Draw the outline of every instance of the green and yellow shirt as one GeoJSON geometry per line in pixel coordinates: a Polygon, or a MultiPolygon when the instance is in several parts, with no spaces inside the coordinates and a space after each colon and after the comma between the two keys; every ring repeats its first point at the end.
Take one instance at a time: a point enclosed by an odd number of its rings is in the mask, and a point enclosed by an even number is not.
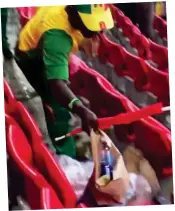
{"type": "Polygon", "coordinates": [[[80,31],[73,29],[70,24],[68,20],[68,16],[65,10],[65,6],[50,6],[48,7],[43,7],[39,8],[37,12],[34,16],[25,26],[21,31],[19,37],[19,42],[18,49],[21,51],[26,53],[29,57],[34,58],[40,55],[44,63],[44,67],[47,79],[57,79],[68,80],[69,75],[68,72],[68,65],[69,57],[70,53],[78,50],[78,47],[84,38],[80,31]]]}

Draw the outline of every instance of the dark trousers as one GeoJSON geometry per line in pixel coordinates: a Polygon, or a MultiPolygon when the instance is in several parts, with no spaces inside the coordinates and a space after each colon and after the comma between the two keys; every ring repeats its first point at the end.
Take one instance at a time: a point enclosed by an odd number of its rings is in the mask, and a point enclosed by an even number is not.
{"type": "Polygon", "coordinates": [[[147,37],[154,39],[154,35],[153,24],[154,17],[155,3],[147,2],[149,3],[123,3],[115,4],[115,6],[119,8],[135,25],[138,24],[139,26],[140,31],[147,37]]]}

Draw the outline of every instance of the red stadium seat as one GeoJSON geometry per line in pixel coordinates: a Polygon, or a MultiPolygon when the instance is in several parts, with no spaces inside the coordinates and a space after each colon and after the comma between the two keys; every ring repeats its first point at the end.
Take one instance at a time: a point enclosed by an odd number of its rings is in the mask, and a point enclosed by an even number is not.
{"type": "Polygon", "coordinates": [[[163,70],[167,68],[168,68],[168,48],[157,44],[153,42],[150,39],[150,49],[152,53],[152,59],[151,57],[152,61],[154,61],[157,65],[158,63],[158,68],[163,70]]]}
{"type": "Polygon", "coordinates": [[[131,21],[128,17],[125,16],[124,18],[124,22],[122,30],[123,30],[123,34],[127,37],[130,38],[132,32],[133,26],[132,22],[131,21]]]}
{"type": "Polygon", "coordinates": [[[12,91],[6,80],[4,78],[4,99],[5,109],[6,113],[7,113],[9,114],[14,112],[16,108],[16,101],[15,96],[14,96],[12,91]]]}
{"type": "Polygon", "coordinates": [[[139,32],[136,27],[133,27],[133,30],[132,37],[130,37],[131,43],[131,45],[137,49],[138,51],[138,56],[139,56],[144,59],[150,59],[151,57],[150,45],[148,39],[140,33],[139,32]]]}
{"type": "Polygon", "coordinates": [[[64,170],[62,170],[58,163],[51,153],[48,150],[46,146],[42,143],[37,149],[34,149],[35,153],[36,164],[38,169],[50,183],[55,190],[57,194],[62,202],[65,208],[75,208],[77,203],[77,198],[76,196],[73,188],[66,177],[64,173],[64,170]]]}
{"type": "Polygon", "coordinates": [[[144,36],[142,35],[140,31],[136,26],[132,25],[128,31],[128,37],[130,40],[131,45],[138,50],[138,56],[139,56],[144,59],[146,59],[146,60],[151,58],[151,54],[150,45],[148,39],[144,36]]]}
{"type": "Polygon", "coordinates": [[[153,52],[151,52],[150,45],[149,41],[145,36],[141,35],[139,40],[138,41],[137,43],[136,41],[136,47],[138,50],[138,56],[142,57],[142,58],[147,60],[152,58],[151,57],[151,56],[153,52]]]}
{"type": "Polygon", "coordinates": [[[18,102],[17,106],[18,114],[18,121],[21,126],[25,132],[32,147],[36,164],[36,166],[41,174],[42,173],[47,180],[52,186],[55,190],[58,196],[61,200],[64,205],[65,208],[75,208],[76,204],[76,196],[72,187],[65,175],[64,172],[54,158],[52,154],[43,143],[43,138],[36,123],[35,122],[32,117],[22,103],[18,102]]]}
{"type": "Polygon", "coordinates": [[[108,62],[114,65],[115,69],[119,70],[122,69],[123,69],[123,65],[125,60],[125,56],[123,47],[118,44],[114,43],[107,38],[106,36],[102,35],[101,34],[100,39],[101,40],[98,52],[98,57],[100,61],[101,62],[105,63],[108,62]]]}
{"type": "Polygon", "coordinates": [[[162,38],[167,39],[167,22],[160,17],[156,15],[154,17],[154,21],[153,25],[155,29],[159,32],[159,34],[162,38]]]}
{"type": "Polygon", "coordinates": [[[150,52],[149,45],[149,41],[143,36],[138,28],[131,22],[129,18],[124,15],[121,11],[114,6],[112,6],[112,12],[114,20],[118,21],[116,22],[123,31],[124,35],[130,39],[131,45],[137,49],[138,51],[139,56],[145,59],[149,59],[151,55],[150,52]]]}
{"type": "Polygon", "coordinates": [[[20,18],[20,22],[23,27],[32,17],[33,17],[36,12],[37,8],[35,7],[18,7],[17,10],[19,14],[20,18]]]}
{"type": "MultiPolygon", "coordinates": [[[[111,6],[112,10],[113,17],[117,22],[122,29],[124,33],[124,35],[128,37],[130,40],[131,45],[138,50],[138,55],[143,58],[147,60],[147,59],[151,59],[156,63],[158,64],[160,69],[163,70],[167,68],[168,66],[168,50],[165,46],[161,46],[149,40],[144,36],[143,36],[138,28],[130,21],[128,17],[124,16],[124,14],[120,15],[120,10],[115,7],[116,6],[111,6]]],[[[166,22],[161,18],[155,15],[154,26],[159,32],[162,38],[167,38],[167,34],[166,29],[167,29],[166,22]]]]}
{"type": "Polygon", "coordinates": [[[121,28],[122,27],[124,23],[124,17],[125,17],[123,12],[118,10],[116,14],[114,11],[113,15],[115,16],[114,20],[115,19],[117,26],[118,24],[121,28]]]}
{"type": "Polygon", "coordinates": [[[141,33],[139,29],[134,25],[132,25],[131,29],[132,29],[131,33],[132,32],[129,36],[130,41],[132,46],[134,47],[137,41],[137,40],[141,35],[141,33]]]}
{"type": "Polygon", "coordinates": [[[39,144],[43,142],[43,137],[36,123],[29,112],[27,110],[24,105],[20,102],[17,102],[16,110],[16,114],[13,116],[23,130],[24,132],[25,130],[25,135],[26,135],[29,141],[29,143],[32,147],[33,148],[39,144]]]}
{"type": "Polygon", "coordinates": [[[4,80],[4,97],[5,99],[9,104],[12,103],[16,100],[14,95],[10,87],[5,79],[4,80]]]}
{"type": "Polygon", "coordinates": [[[141,87],[145,84],[147,83],[146,77],[147,71],[146,65],[143,59],[139,57],[135,56],[130,53],[126,51],[125,52],[126,55],[125,60],[125,65],[122,71],[121,69],[122,74],[123,72],[123,76],[128,76],[134,80],[135,85],[136,89],[141,90],[141,87]]]}
{"type": "Polygon", "coordinates": [[[63,206],[56,195],[55,191],[52,188],[46,181],[44,178],[37,170],[34,166],[33,159],[32,150],[28,142],[26,137],[14,119],[7,115],[6,116],[6,135],[7,151],[15,166],[17,167],[24,177],[25,185],[25,191],[27,202],[28,202],[31,209],[54,209],[63,208],[63,206]]]}
{"type": "Polygon", "coordinates": [[[133,131],[136,137],[135,142],[136,147],[137,147],[143,152],[144,152],[145,157],[149,160],[153,167],[156,171],[157,175],[161,177],[161,175],[168,176],[170,176],[172,172],[172,155],[170,131],[164,127],[162,127],[161,123],[160,123],[155,120],[151,118],[152,119],[146,120],[142,120],[142,123],[136,122],[133,127],[133,131]],[[165,169],[167,170],[165,173],[165,169]]]}
{"type": "Polygon", "coordinates": [[[147,69],[147,79],[148,83],[144,86],[142,88],[143,91],[149,91],[154,94],[154,95],[158,97],[158,100],[161,102],[165,104],[163,105],[169,105],[170,100],[169,97],[169,77],[168,73],[161,71],[151,66],[150,64],[146,63],[147,69]]]}

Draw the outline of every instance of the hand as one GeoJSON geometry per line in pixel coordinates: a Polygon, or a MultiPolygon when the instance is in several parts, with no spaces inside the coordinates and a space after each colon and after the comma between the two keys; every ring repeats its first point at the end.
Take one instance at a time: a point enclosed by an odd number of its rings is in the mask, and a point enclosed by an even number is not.
{"type": "Polygon", "coordinates": [[[82,122],[82,129],[90,135],[90,132],[91,128],[95,130],[93,131],[97,131],[98,129],[98,125],[97,116],[91,111],[82,104],[77,104],[74,108],[74,112],[81,118],[82,122]]]}
{"type": "Polygon", "coordinates": [[[88,109],[85,109],[81,117],[80,117],[82,121],[82,129],[90,135],[90,132],[91,128],[95,131],[99,130],[98,129],[98,124],[97,117],[93,112],[88,109]]]}

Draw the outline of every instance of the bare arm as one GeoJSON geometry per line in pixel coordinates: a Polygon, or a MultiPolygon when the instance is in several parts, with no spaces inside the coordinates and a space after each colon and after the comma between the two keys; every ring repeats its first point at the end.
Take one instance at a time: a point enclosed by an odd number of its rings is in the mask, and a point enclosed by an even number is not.
{"type": "MultiPolygon", "coordinates": [[[[68,86],[65,81],[61,80],[49,80],[49,85],[50,91],[52,95],[58,103],[59,105],[64,107],[68,109],[68,105],[71,101],[72,99],[77,98],[68,86]]],[[[91,127],[95,130],[99,129],[98,128],[97,118],[95,114],[86,107],[85,107],[81,101],[78,103],[74,105],[76,106],[73,106],[72,112],[76,114],[81,118],[83,130],[87,132],[88,133],[90,133],[90,127],[91,127]]]]}

